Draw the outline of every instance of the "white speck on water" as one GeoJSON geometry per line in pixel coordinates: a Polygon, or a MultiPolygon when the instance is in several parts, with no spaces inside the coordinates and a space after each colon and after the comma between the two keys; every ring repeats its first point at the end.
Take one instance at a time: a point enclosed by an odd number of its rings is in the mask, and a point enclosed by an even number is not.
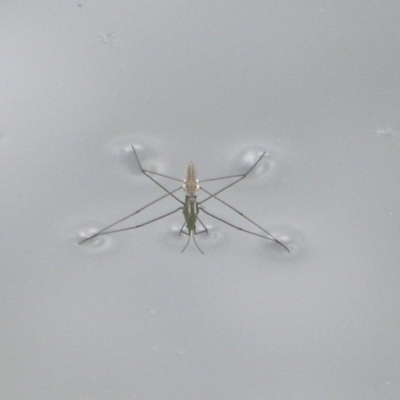
{"type": "Polygon", "coordinates": [[[116,40],[118,36],[115,33],[111,32],[99,32],[97,35],[101,40],[102,43],[107,45],[112,46],[114,41],[116,40]]]}

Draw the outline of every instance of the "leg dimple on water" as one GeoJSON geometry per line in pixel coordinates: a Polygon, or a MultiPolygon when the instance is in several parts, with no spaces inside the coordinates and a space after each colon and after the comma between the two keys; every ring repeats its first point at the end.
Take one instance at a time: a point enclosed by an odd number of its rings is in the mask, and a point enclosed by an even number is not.
{"type": "Polygon", "coordinates": [[[83,239],[84,240],[96,234],[99,230],[94,228],[89,228],[79,232],[78,237],[78,241],[82,246],[86,246],[95,249],[103,249],[107,248],[111,245],[112,241],[111,237],[107,237],[107,235],[100,235],[81,243],[83,239]]]}
{"type": "Polygon", "coordinates": [[[253,169],[246,178],[257,178],[262,176],[268,173],[273,169],[274,165],[274,160],[270,153],[265,151],[267,149],[255,148],[249,148],[251,149],[246,149],[240,152],[238,156],[236,157],[237,161],[237,167],[236,168],[239,173],[243,174],[247,173],[254,165],[253,169]],[[263,155],[264,151],[266,153],[263,155]]]}
{"type": "Polygon", "coordinates": [[[171,236],[176,239],[182,236],[186,236],[187,235],[181,234],[181,230],[182,226],[177,224],[173,224],[168,228],[168,232],[169,236],[171,236]]]}
{"type": "Polygon", "coordinates": [[[139,160],[143,168],[150,171],[159,172],[162,170],[162,164],[159,159],[155,150],[149,145],[134,141],[129,138],[124,137],[114,141],[111,146],[113,155],[118,158],[120,162],[129,173],[137,176],[142,175],[141,170],[132,148],[132,144],[136,151],[139,160]]]}
{"type": "Polygon", "coordinates": [[[204,232],[200,232],[204,229],[203,227],[199,228],[199,232],[196,237],[197,238],[203,242],[215,245],[219,243],[223,240],[224,236],[222,231],[214,226],[214,225],[207,223],[205,225],[208,231],[204,232]]]}
{"type": "Polygon", "coordinates": [[[287,228],[274,229],[270,230],[271,234],[284,245],[288,248],[290,252],[287,251],[283,246],[278,243],[274,241],[268,241],[267,246],[271,255],[279,258],[288,256],[293,257],[297,255],[301,250],[304,246],[304,238],[302,233],[292,228],[286,227],[287,228]]]}
{"type": "MultiPolygon", "coordinates": [[[[208,248],[214,247],[219,245],[223,242],[224,238],[224,234],[218,229],[214,226],[210,224],[205,224],[208,232],[202,232],[204,228],[200,224],[197,228],[198,232],[195,237],[198,244],[203,251],[206,252],[208,248]]],[[[185,244],[188,239],[188,235],[184,233],[180,234],[181,229],[183,225],[174,224],[168,228],[168,232],[164,239],[169,245],[173,246],[177,246],[177,250],[179,250],[179,246],[185,244]]],[[[188,233],[185,227],[184,232],[188,233]]],[[[192,246],[195,246],[194,242],[192,246]]]]}

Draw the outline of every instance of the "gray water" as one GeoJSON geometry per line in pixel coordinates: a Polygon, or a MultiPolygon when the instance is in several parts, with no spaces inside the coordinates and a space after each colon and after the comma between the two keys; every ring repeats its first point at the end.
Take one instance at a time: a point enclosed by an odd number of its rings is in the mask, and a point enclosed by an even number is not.
{"type": "MultiPolygon", "coordinates": [[[[398,399],[400,395],[399,234],[400,97],[399,72],[400,6],[395,2],[220,1],[216,2],[133,1],[22,1],[0,3],[1,334],[0,398],[9,400],[192,399],[264,400],[269,399],[398,399]],[[196,237],[204,256],[192,244],[181,254],[186,238],[177,234],[184,220],[180,212],[141,229],[102,237],[79,246],[82,237],[130,213],[164,193],[140,172],[129,145],[137,145],[144,167],[182,179],[188,161],[196,163],[200,179],[242,173],[262,150],[267,152],[260,169],[220,197],[283,240],[291,249],[290,255],[266,240],[245,234],[201,214],[210,234],[196,237]]],[[[174,199],[166,199],[131,219],[133,226],[180,206],[174,199]]],[[[206,209],[245,229],[255,228],[215,200],[204,203],[206,209]]],[[[204,185],[205,189],[216,190],[225,182],[204,185]]],[[[170,188],[179,187],[179,182],[161,180],[170,188]]]]}

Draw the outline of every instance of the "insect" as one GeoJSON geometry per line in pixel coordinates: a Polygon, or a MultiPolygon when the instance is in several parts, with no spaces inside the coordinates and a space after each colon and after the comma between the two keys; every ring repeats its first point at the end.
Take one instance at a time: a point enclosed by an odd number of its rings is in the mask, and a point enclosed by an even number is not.
{"type": "Polygon", "coordinates": [[[182,251],[184,252],[192,238],[198,250],[203,253],[196,240],[196,235],[204,233],[208,234],[208,230],[199,217],[200,211],[209,216],[221,222],[238,230],[276,243],[283,247],[286,251],[290,252],[289,248],[261,226],[249,218],[237,209],[232,206],[217,196],[222,192],[236,184],[247,177],[250,173],[260,162],[267,152],[263,152],[257,160],[249,169],[246,173],[202,180],[205,182],[215,181],[232,178],[236,178],[235,180],[213,193],[200,186],[195,165],[193,163],[189,163],[186,170],[186,176],[182,185],[171,191],[166,188],[153,177],[158,176],[176,181],[183,182],[181,180],[173,177],[144,169],[142,166],[135,148],[132,143],[131,145],[134,155],[142,173],[166,192],[163,196],[159,197],[132,213],[118,220],[79,242],[81,244],[98,236],[136,229],[152,223],[174,214],[182,210],[185,220],[180,230],[180,234],[184,234],[189,237],[182,251]],[[181,205],[175,209],[162,215],[137,225],[125,228],[109,230],[111,228],[141,212],[147,208],[169,196],[173,197],[181,205]],[[215,199],[241,216],[263,232],[262,234],[248,230],[231,223],[212,213],[205,209],[202,205],[210,199],[215,199]],[[175,194],[182,188],[186,193],[184,202],[175,195],[175,194]],[[199,190],[203,191],[208,196],[204,199],[197,202],[197,197],[199,190]],[[202,226],[201,230],[197,230],[197,222],[202,226]]]}

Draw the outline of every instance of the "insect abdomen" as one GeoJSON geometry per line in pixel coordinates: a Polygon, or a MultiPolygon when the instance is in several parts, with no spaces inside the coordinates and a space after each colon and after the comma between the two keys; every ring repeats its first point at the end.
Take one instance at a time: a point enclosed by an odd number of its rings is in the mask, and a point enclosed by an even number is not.
{"type": "Polygon", "coordinates": [[[197,217],[199,212],[199,208],[195,199],[189,196],[186,196],[185,203],[183,209],[183,213],[185,218],[187,229],[188,229],[190,233],[191,231],[196,232],[196,227],[197,217]]]}

